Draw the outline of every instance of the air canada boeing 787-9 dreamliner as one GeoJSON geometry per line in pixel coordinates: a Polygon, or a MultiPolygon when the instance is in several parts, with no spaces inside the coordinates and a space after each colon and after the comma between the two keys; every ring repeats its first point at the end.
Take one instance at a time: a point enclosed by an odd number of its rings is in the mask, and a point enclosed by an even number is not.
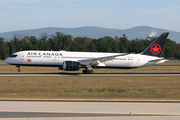
{"type": "Polygon", "coordinates": [[[18,66],[18,72],[20,72],[20,66],[38,66],[53,67],[57,67],[61,70],[70,71],[77,71],[81,68],[85,68],[86,69],[81,72],[85,73],[90,74],[94,73],[92,69],[95,68],[117,68],[122,69],[137,68],[142,67],[163,63],[167,60],[159,56],[163,48],[165,42],[169,33],[162,33],[159,37],[146,48],[143,52],[138,54],[126,53],[112,53],[92,52],[81,52],[61,51],[39,51],[35,50],[29,51],[22,51],[14,53],[8,57],[5,61],[7,63],[11,65],[16,65],[17,68],[18,66]]]}

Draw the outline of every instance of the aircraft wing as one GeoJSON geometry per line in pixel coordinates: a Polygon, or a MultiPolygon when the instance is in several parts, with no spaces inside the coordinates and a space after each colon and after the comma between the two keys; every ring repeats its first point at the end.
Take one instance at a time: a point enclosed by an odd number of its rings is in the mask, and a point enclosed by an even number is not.
{"type": "Polygon", "coordinates": [[[129,53],[125,53],[117,55],[102,57],[90,59],[82,60],[79,61],[81,64],[88,65],[96,64],[97,66],[100,62],[101,63],[111,60],[115,59],[115,57],[122,56],[129,55],[129,53]]]}

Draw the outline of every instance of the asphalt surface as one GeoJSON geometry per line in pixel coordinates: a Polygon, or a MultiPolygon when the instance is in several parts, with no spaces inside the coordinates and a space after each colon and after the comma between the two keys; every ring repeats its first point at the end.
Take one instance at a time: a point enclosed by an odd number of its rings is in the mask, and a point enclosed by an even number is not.
{"type": "MultiPolygon", "coordinates": [[[[0,118],[36,118],[34,117],[38,118],[45,117],[43,118],[48,117],[52,117],[50,118],[58,117],[62,118],[63,117],[121,117],[130,116],[130,114],[110,114],[94,113],[51,113],[45,112],[47,113],[43,112],[0,112],[0,118]]],[[[157,114],[133,114],[132,116],[140,117],[143,116],[157,116],[155,117],[160,116],[179,116],[177,115],[173,115],[157,114]]]]}
{"type": "Polygon", "coordinates": [[[48,102],[38,101],[40,102],[32,101],[0,101],[0,120],[5,119],[11,120],[15,120],[19,119],[21,120],[25,119],[32,120],[37,120],[41,119],[46,120],[59,120],[63,119],[70,120],[92,120],[90,119],[102,120],[106,119],[117,120],[121,119],[122,120],[150,120],[154,119],[159,120],[169,119],[178,120],[180,119],[180,104],[178,103],[166,103],[138,102],[48,102]],[[130,116],[130,112],[132,113],[130,116]]]}
{"type": "Polygon", "coordinates": [[[0,117],[3,118],[23,118],[38,117],[53,117],[51,118],[56,117],[100,117],[104,116],[102,117],[109,116],[107,117],[112,116],[130,116],[127,114],[105,114],[89,113],[51,113],[45,112],[47,113],[43,112],[45,113],[41,112],[0,112],[0,117]]]}
{"type": "Polygon", "coordinates": [[[0,77],[16,77],[16,76],[18,77],[23,76],[27,77],[42,76],[46,76],[44,77],[49,76],[180,76],[180,75],[179,71],[178,73],[97,73],[91,74],[75,73],[0,73],[0,77]]]}

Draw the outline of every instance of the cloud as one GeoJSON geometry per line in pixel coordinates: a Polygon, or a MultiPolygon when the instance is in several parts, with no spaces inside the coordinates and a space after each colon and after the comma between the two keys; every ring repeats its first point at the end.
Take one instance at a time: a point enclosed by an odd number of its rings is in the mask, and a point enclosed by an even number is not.
{"type": "Polygon", "coordinates": [[[148,40],[149,40],[153,37],[157,35],[157,32],[156,31],[152,31],[150,35],[148,36],[148,40]]]}
{"type": "Polygon", "coordinates": [[[158,32],[152,31],[150,35],[148,36],[152,38],[153,37],[158,34],[156,33],[158,32]]]}

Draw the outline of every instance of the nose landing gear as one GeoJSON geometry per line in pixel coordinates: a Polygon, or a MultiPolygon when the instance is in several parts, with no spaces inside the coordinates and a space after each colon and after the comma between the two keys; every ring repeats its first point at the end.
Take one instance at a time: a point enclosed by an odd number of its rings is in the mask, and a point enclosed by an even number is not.
{"type": "Polygon", "coordinates": [[[16,71],[21,72],[20,67],[21,66],[17,65],[15,66],[19,69],[16,71]]]}

